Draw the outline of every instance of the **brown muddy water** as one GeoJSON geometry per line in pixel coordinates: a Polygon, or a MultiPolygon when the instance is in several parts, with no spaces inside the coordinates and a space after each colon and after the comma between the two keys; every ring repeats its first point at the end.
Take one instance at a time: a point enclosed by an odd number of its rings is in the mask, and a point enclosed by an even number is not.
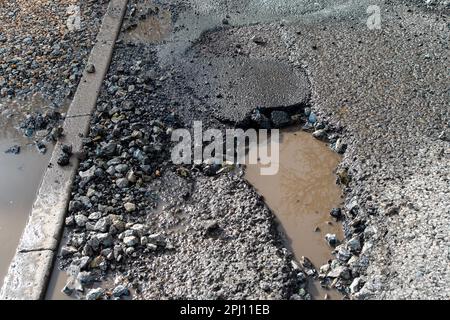
{"type": "Polygon", "coordinates": [[[122,39],[127,43],[157,43],[164,40],[169,35],[172,30],[172,15],[169,10],[163,9],[158,6],[154,5],[152,1],[144,1],[143,3],[139,3],[137,7],[137,12],[135,15],[146,13],[145,18],[137,20],[137,25],[124,31],[121,35],[122,39]]]}
{"type": "MultiPolygon", "coordinates": [[[[335,182],[335,170],[340,160],[340,156],[334,152],[324,143],[313,138],[311,134],[299,131],[286,130],[280,132],[279,151],[280,149],[279,168],[277,175],[260,175],[261,164],[247,164],[245,177],[263,197],[266,203],[276,216],[287,238],[287,245],[293,252],[297,260],[304,256],[310,259],[317,269],[333,257],[331,253],[332,249],[325,240],[325,234],[330,233],[335,233],[340,241],[343,237],[341,225],[335,222],[329,214],[332,208],[340,206],[342,202],[342,193],[340,188],[335,182]]],[[[330,299],[342,299],[340,293],[334,290],[327,290],[321,287],[318,281],[310,281],[309,292],[314,299],[324,299],[325,295],[330,299]]]]}
{"type": "Polygon", "coordinates": [[[46,154],[40,154],[33,143],[36,138],[27,138],[16,128],[25,113],[44,109],[48,105],[42,97],[36,95],[29,99],[12,101],[6,100],[0,100],[0,284],[2,284],[26,223],[39,186],[44,172],[48,164],[53,146],[48,142],[46,154]],[[15,145],[19,145],[21,149],[19,154],[9,154],[4,151],[15,145]]]}

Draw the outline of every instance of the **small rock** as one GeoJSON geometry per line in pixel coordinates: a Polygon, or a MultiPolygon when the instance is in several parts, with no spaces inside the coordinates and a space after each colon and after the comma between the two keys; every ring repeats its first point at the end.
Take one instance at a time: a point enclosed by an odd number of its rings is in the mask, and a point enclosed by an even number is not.
{"type": "Polygon", "coordinates": [[[90,272],[84,271],[80,272],[79,272],[77,276],[77,280],[80,281],[81,284],[86,285],[91,283],[94,281],[94,277],[93,276],[90,272]]]}
{"type": "Polygon", "coordinates": [[[341,278],[346,280],[350,279],[351,275],[350,276],[350,271],[347,267],[343,266],[337,266],[337,267],[331,270],[327,275],[327,277],[332,278],[341,278]]]}
{"type": "Polygon", "coordinates": [[[284,127],[289,125],[291,123],[291,119],[288,113],[287,113],[283,111],[273,111],[271,114],[271,120],[275,127],[278,128],[284,127]]]}
{"type": "Polygon", "coordinates": [[[96,235],[96,237],[100,244],[101,244],[105,247],[109,247],[112,246],[113,242],[113,240],[112,236],[108,233],[100,233],[96,235]]]}
{"type": "Polygon", "coordinates": [[[95,73],[96,70],[94,65],[90,63],[86,66],[86,72],[89,73],[95,73]]]}
{"type": "Polygon", "coordinates": [[[85,226],[87,221],[88,221],[88,217],[85,216],[81,214],[77,214],[76,216],[75,214],[75,222],[78,227],[83,227],[85,226]]]}
{"type": "Polygon", "coordinates": [[[17,145],[15,145],[11,147],[6,150],[5,153],[9,154],[13,154],[16,155],[20,153],[21,147],[17,145]]]}
{"type": "Polygon", "coordinates": [[[104,290],[101,288],[97,288],[89,291],[86,295],[86,300],[97,300],[104,294],[104,290]]]}
{"type": "Polygon", "coordinates": [[[126,164],[120,164],[114,167],[115,171],[123,174],[124,173],[128,171],[129,170],[129,166],[126,164]]]}
{"type": "Polygon", "coordinates": [[[326,234],[325,236],[325,240],[327,241],[330,246],[335,246],[338,242],[337,238],[335,234],[326,234]]]}
{"type": "Polygon", "coordinates": [[[72,216],[70,216],[65,219],[65,224],[66,226],[70,226],[74,225],[75,221],[74,217],[72,216]]]}
{"type": "Polygon", "coordinates": [[[220,227],[217,221],[213,220],[210,220],[205,222],[205,235],[210,236],[214,235],[220,231],[220,227]]]}
{"type": "Polygon", "coordinates": [[[255,43],[259,45],[264,45],[268,42],[266,40],[259,36],[253,36],[251,40],[255,43]]]}
{"type": "Polygon", "coordinates": [[[64,144],[63,146],[62,144],[61,151],[64,153],[70,156],[71,154],[72,156],[72,146],[70,145],[64,144]]]}
{"type": "Polygon", "coordinates": [[[350,251],[354,253],[359,252],[361,249],[361,243],[359,239],[359,237],[355,236],[347,242],[347,246],[350,251]]]}
{"type": "Polygon", "coordinates": [[[347,143],[346,145],[341,138],[338,138],[335,144],[335,146],[334,148],[337,153],[342,154],[346,151],[347,147],[347,143]]]}
{"type": "Polygon", "coordinates": [[[347,262],[351,257],[352,256],[351,252],[344,247],[345,246],[340,246],[340,247],[337,251],[336,257],[339,261],[343,262],[347,262]]]}
{"type": "Polygon", "coordinates": [[[75,248],[71,246],[63,246],[61,249],[61,255],[62,257],[66,257],[71,255],[79,251],[75,248]]]}
{"type": "Polygon", "coordinates": [[[326,140],[328,137],[325,129],[321,129],[314,131],[312,134],[314,138],[321,140],[326,140]]]}
{"type": "Polygon", "coordinates": [[[341,208],[333,208],[330,213],[331,216],[337,219],[340,219],[342,215],[342,211],[341,208]]]}
{"type": "Polygon", "coordinates": [[[316,117],[315,113],[311,112],[309,116],[308,117],[308,122],[312,124],[313,124],[317,122],[317,115],[316,117]]]}
{"type": "Polygon", "coordinates": [[[116,183],[117,187],[122,188],[120,189],[127,188],[129,185],[129,181],[125,178],[120,178],[116,180],[116,183]]]}
{"type": "Polygon", "coordinates": [[[258,126],[259,128],[264,129],[270,129],[271,127],[271,121],[262,113],[261,113],[259,109],[255,109],[252,113],[251,116],[251,120],[255,122],[258,126]]]}
{"type": "Polygon", "coordinates": [[[102,147],[101,151],[102,153],[103,154],[107,156],[111,156],[115,154],[117,148],[117,144],[113,142],[109,142],[109,143],[102,147]]]}
{"type": "Polygon", "coordinates": [[[65,166],[69,165],[70,161],[70,156],[68,154],[64,153],[62,153],[57,160],[57,164],[61,166],[65,166]]]}
{"type": "Polygon", "coordinates": [[[96,167],[93,165],[91,168],[85,171],[80,171],[79,174],[80,177],[85,179],[89,181],[95,176],[95,173],[96,167]]]}
{"type": "Polygon", "coordinates": [[[131,183],[136,183],[137,179],[136,180],[136,176],[133,170],[130,170],[127,175],[127,180],[131,183]]]}
{"type": "Polygon", "coordinates": [[[36,147],[39,153],[44,154],[46,154],[47,150],[47,149],[46,145],[42,142],[36,142],[36,147]]]}
{"type": "Polygon", "coordinates": [[[131,247],[139,243],[139,239],[137,237],[133,236],[128,236],[123,239],[124,244],[128,246],[129,247],[131,247]]]}
{"type": "Polygon", "coordinates": [[[351,294],[354,294],[360,290],[362,282],[362,279],[358,277],[354,279],[353,280],[349,287],[350,289],[351,294]]]}
{"type": "Polygon", "coordinates": [[[129,291],[127,287],[123,285],[119,285],[114,288],[112,293],[114,297],[128,296],[129,295],[129,291]]]}

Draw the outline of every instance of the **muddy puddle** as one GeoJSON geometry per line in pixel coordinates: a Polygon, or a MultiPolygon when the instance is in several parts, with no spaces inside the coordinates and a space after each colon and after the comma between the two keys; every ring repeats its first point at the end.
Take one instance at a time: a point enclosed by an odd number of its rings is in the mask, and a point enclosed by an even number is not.
{"type": "Polygon", "coordinates": [[[35,141],[39,139],[36,132],[32,137],[26,137],[23,132],[18,126],[26,113],[45,110],[50,105],[40,96],[36,95],[27,100],[0,100],[0,284],[2,284],[12,258],[14,254],[28,217],[44,172],[48,164],[53,147],[52,143],[47,143],[45,154],[40,153],[36,147],[35,141]],[[20,153],[5,152],[15,146],[20,147],[20,153]]]}
{"type": "Polygon", "coordinates": [[[165,39],[169,35],[172,30],[172,15],[170,10],[164,9],[158,6],[154,5],[152,1],[144,1],[143,3],[139,3],[133,15],[134,19],[124,26],[125,31],[121,34],[121,38],[127,43],[157,43],[165,39]]]}
{"type": "MultiPolygon", "coordinates": [[[[285,130],[280,133],[280,141],[279,148],[280,152],[279,169],[277,175],[260,175],[261,164],[251,164],[247,165],[245,177],[264,198],[266,203],[276,215],[282,229],[287,237],[287,245],[293,252],[298,260],[303,256],[308,257],[317,269],[333,257],[331,253],[332,249],[325,240],[325,234],[330,233],[335,233],[339,240],[343,238],[341,226],[333,220],[329,213],[332,208],[337,207],[341,204],[341,189],[336,185],[334,172],[340,160],[340,156],[332,151],[326,144],[313,138],[311,134],[299,131],[285,130]]],[[[322,288],[318,281],[310,281],[309,292],[314,299],[324,299],[325,295],[330,299],[343,299],[339,292],[322,288]]]]}

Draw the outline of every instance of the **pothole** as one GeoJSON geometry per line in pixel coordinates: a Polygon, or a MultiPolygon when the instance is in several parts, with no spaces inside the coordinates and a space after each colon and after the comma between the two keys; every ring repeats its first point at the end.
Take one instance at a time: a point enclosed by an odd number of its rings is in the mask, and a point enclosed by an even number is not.
{"type": "MultiPolygon", "coordinates": [[[[245,177],[263,197],[267,205],[275,214],[286,237],[286,246],[291,249],[297,260],[301,261],[303,257],[307,257],[317,269],[328,262],[332,257],[331,253],[333,249],[325,240],[326,234],[335,234],[338,239],[343,239],[342,227],[330,215],[331,209],[340,206],[342,202],[342,191],[336,183],[335,170],[340,160],[340,156],[329,148],[325,143],[313,138],[311,134],[306,132],[288,129],[280,131],[280,138],[279,149],[280,153],[278,174],[272,175],[261,175],[260,170],[263,164],[248,164],[246,168],[245,177]]],[[[322,288],[318,280],[309,281],[308,293],[315,299],[342,299],[342,295],[338,291],[322,288]]],[[[267,145],[270,151],[270,139],[267,145]]],[[[267,152],[267,150],[259,150],[259,152],[267,152]]]]}

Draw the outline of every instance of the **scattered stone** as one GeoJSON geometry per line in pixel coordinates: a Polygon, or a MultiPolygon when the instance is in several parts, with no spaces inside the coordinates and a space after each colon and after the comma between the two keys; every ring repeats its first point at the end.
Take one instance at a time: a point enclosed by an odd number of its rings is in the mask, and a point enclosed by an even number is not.
{"type": "Polygon", "coordinates": [[[95,279],[91,272],[83,271],[81,272],[79,272],[77,276],[77,280],[83,285],[87,285],[92,283],[94,280],[95,279]]]}
{"type": "Polygon", "coordinates": [[[129,185],[129,181],[125,178],[120,178],[116,180],[116,184],[117,186],[118,187],[122,189],[127,188],[129,185]]]}
{"type": "Polygon", "coordinates": [[[315,124],[317,121],[317,115],[316,117],[315,113],[311,112],[309,116],[308,117],[308,122],[312,124],[315,124]]]}
{"type": "Polygon", "coordinates": [[[87,221],[88,221],[88,217],[82,214],[78,214],[74,217],[76,225],[79,227],[83,227],[85,226],[87,221]]]}
{"type": "Polygon", "coordinates": [[[446,131],[442,131],[438,138],[444,141],[450,142],[450,130],[446,131]]]}
{"type": "Polygon", "coordinates": [[[347,148],[347,144],[345,144],[341,138],[338,138],[335,144],[334,149],[337,153],[341,154],[345,153],[345,152],[347,148]]]}
{"type": "Polygon", "coordinates": [[[337,251],[336,257],[339,261],[343,262],[347,262],[352,256],[351,252],[344,247],[345,246],[340,246],[337,251]]]}
{"type": "Polygon", "coordinates": [[[130,170],[127,175],[127,180],[131,183],[136,183],[137,179],[135,174],[133,170],[130,170]]]}
{"type": "Polygon", "coordinates": [[[251,120],[255,122],[259,128],[264,129],[270,129],[271,127],[271,122],[258,108],[254,110],[251,115],[251,120]]]}
{"type": "Polygon", "coordinates": [[[66,218],[65,221],[65,225],[68,226],[73,226],[75,224],[75,220],[73,216],[70,216],[66,218]]]}
{"type": "Polygon", "coordinates": [[[338,242],[337,238],[335,234],[329,234],[329,233],[325,235],[325,239],[330,246],[335,246],[338,242]]]}
{"type": "Polygon", "coordinates": [[[47,149],[46,145],[42,142],[36,142],[36,149],[37,149],[39,153],[44,154],[46,154],[47,150],[47,149]]]}
{"type": "Polygon", "coordinates": [[[267,41],[261,37],[259,36],[253,36],[251,40],[256,44],[259,45],[263,45],[267,44],[267,41]]]}
{"type": "Polygon", "coordinates": [[[358,236],[356,236],[352,238],[346,244],[348,248],[352,253],[356,253],[360,251],[361,249],[361,244],[360,240],[358,236]]]}
{"type": "Polygon", "coordinates": [[[283,111],[273,111],[271,114],[271,120],[274,126],[274,127],[279,128],[285,127],[291,124],[291,119],[288,113],[287,113],[283,111]]]}
{"type": "Polygon", "coordinates": [[[101,151],[103,155],[109,156],[113,156],[115,153],[117,148],[117,144],[113,142],[109,142],[104,146],[102,147],[101,151]]]}
{"type": "Polygon", "coordinates": [[[133,236],[128,236],[123,239],[124,244],[128,246],[129,247],[130,247],[134,246],[139,243],[139,239],[137,237],[133,236]]]}
{"type": "Polygon", "coordinates": [[[72,255],[78,251],[77,249],[71,246],[63,246],[61,249],[61,255],[62,257],[66,257],[72,255]]]}
{"type": "Polygon", "coordinates": [[[123,285],[119,285],[114,288],[112,293],[114,297],[128,296],[129,295],[129,291],[127,287],[123,285]]]}
{"type": "Polygon", "coordinates": [[[86,66],[86,72],[89,73],[95,73],[96,70],[94,65],[90,63],[86,66]]]}
{"type": "Polygon", "coordinates": [[[205,222],[205,235],[208,236],[217,236],[220,232],[221,230],[219,225],[217,221],[213,220],[212,220],[205,222]]]}
{"type": "Polygon", "coordinates": [[[89,181],[95,176],[96,165],[95,167],[94,164],[91,168],[85,171],[80,171],[79,174],[80,177],[89,181]]]}
{"type": "Polygon", "coordinates": [[[61,166],[66,166],[70,164],[70,156],[64,153],[62,153],[57,160],[57,164],[61,166]]]}
{"type": "Polygon", "coordinates": [[[108,217],[104,217],[100,219],[95,223],[94,230],[102,232],[106,232],[108,229],[111,223],[110,219],[108,217]]]}
{"type": "Polygon", "coordinates": [[[312,134],[314,138],[321,140],[326,140],[328,137],[325,129],[321,129],[314,131],[312,134]]]}
{"type": "Polygon", "coordinates": [[[352,294],[354,294],[359,291],[362,285],[362,279],[359,277],[358,277],[354,279],[353,280],[349,287],[351,295],[352,294]]]}

